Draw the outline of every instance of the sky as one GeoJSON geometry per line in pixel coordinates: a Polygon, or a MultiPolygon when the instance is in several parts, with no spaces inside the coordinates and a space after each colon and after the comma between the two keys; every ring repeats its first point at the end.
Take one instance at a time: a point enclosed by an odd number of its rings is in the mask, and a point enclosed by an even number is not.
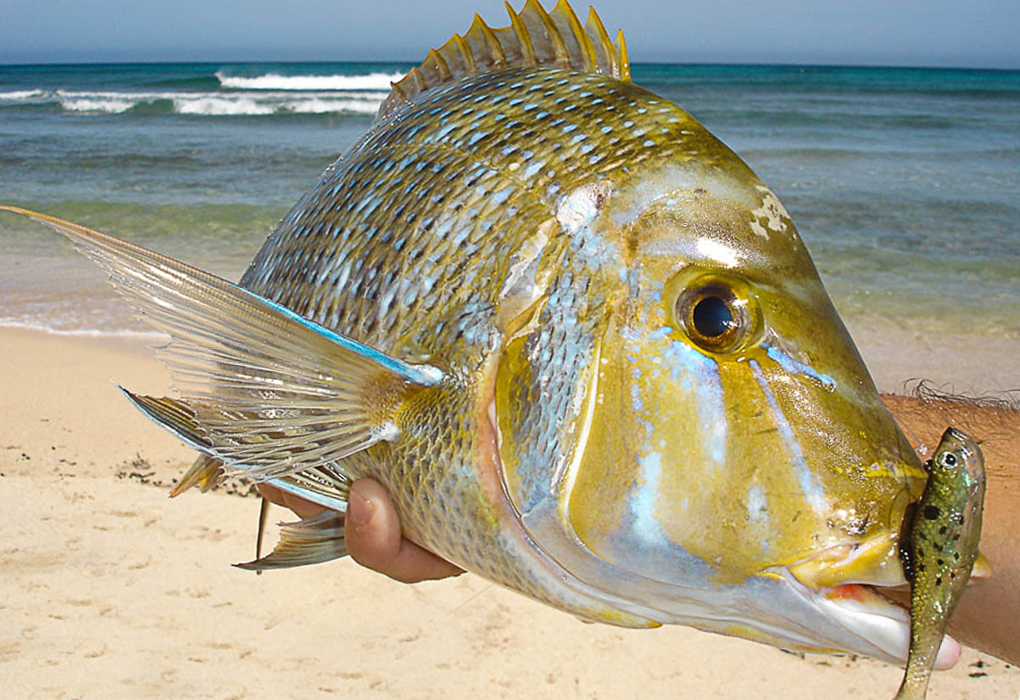
{"type": "MultiPolygon", "coordinates": [[[[475,11],[495,27],[508,24],[501,0],[50,0],[3,0],[0,27],[0,64],[63,62],[421,60],[429,47],[440,45],[454,33],[466,31],[475,11]]],[[[1008,0],[594,0],[609,32],[624,28],[632,61],[696,63],[777,63],[1001,68],[1020,69],[1020,1],[1008,0]]],[[[575,1],[574,5],[583,22],[588,1],[575,1]]],[[[518,10],[525,0],[512,0],[518,10]]],[[[543,0],[549,9],[555,0],[543,0]]]]}

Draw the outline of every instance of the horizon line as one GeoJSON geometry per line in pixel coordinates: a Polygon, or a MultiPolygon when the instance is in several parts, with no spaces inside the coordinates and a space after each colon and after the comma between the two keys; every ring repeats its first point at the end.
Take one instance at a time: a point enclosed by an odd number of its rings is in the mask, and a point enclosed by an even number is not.
{"type": "MultiPolygon", "coordinates": [[[[0,68],[67,67],[89,66],[204,65],[339,65],[348,64],[389,65],[399,64],[413,67],[420,64],[421,60],[371,58],[373,59],[243,59],[198,59],[176,60],[157,59],[123,60],[80,60],[0,61],[0,68]]],[[[976,65],[956,65],[952,64],[936,65],[918,63],[812,62],[774,61],[697,61],[631,60],[631,66],[741,67],[781,68],[864,69],[887,70],[894,69],[917,70],[947,70],[1001,72],[1020,72],[1020,67],[1007,67],[976,65]]]]}

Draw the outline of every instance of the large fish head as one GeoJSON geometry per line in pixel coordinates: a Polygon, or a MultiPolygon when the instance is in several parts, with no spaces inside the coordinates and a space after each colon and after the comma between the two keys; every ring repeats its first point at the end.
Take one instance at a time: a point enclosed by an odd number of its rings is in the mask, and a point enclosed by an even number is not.
{"type": "Polygon", "coordinates": [[[593,226],[620,251],[617,268],[605,277],[620,282],[577,403],[574,451],[550,484],[556,512],[522,496],[511,478],[509,492],[538,544],[587,583],[618,592],[656,612],[647,616],[800,650],[853,652],[902,663],[908,644],[907,615],[871,588],[905,583],[896,545],[906,506],[918,497],[925,481],[923,466],[882,401],[789,216],[774,194],[735,156],[718,143],[721,157],[665,166],[613,186],[593,226]]]}

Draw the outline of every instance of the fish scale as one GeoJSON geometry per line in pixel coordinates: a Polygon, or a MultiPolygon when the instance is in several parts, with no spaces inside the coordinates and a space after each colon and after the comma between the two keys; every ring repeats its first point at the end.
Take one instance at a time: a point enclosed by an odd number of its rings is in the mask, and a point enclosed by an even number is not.
{"type": "MultiPolygon", "coordinates": [[[[596,178],[609,178],[645,157],[668,159],[688,117],[671,104],[667,111],[678,120],[669,130],[652,135],[638,125],[664,103],[638,88],[604,78],[558,69],[505,70],[447,86],[420,103],[406,107],[372,129],[285,218],[239,283],[325,326],[384,350],[407,336],[406,326],[425,327],[446,309],[471,303],[476,281],[485,277],[493,308],[505,274],[494,251],[518,248],[530,231],[554,215],[557,197],[596,178]],[[405,269],[409,262],[417,263],[411,273],[438,294],[416,294],[394,314],[378,315],[378,300],[407,278],[384,272],[405,269]],[[581,80],[589,102],[599,100],[562,118],[550,117],[562,95],[555,88],[581,80]],[[494,130],[481,140],[474,140],[482,121],[498,115],[488,111],[480,118],[479,93],[506,123],[516,124],[515,130],[494,130]],[[414,203],[417,218],[434,220],[432,228],[408,226],[400,215],[414,203]],[[589,143],[598,147],[600,156],[614,167],[584,168],[589,143]],[[492,204],[491,192],[509,188],[516,193],[497,206],[492,204]],[[401,238],[401,250],[378,241],[384,235],[401,238]],[[322,224],[339,233],[327,239],[317,233],[322,224]],[[335,275],[346,282],[339,286],[318,283],[335,275]],[[513,147],[527,142],[530,159],[513,147]],[[399,185],[409,182],[415,185],[410,193],[399,185]],[[514,105],[512,95],[527,95],[514,105]],[[429,199],[420,207],[418,193],[429,199]],[[433,114],[439,104],[446,106],[442,113],[433,114]],[[469,105],[456,110],[449,103],[469,105]],[[294,263],[308,255],[308,264],[294,263]],[[541,167],[529,173],[536,161],[541,167]]],[[[491,323],[491,308],[468,323],[491,323]]],[[[414,342],[428,346],[428,338],[418,337],[414,342]]],[[[446,344],[443,339],[432,339],[433,347],[446,344]]]]}
{"type": "Polygon", "coordinates": [[[392,492],[406,537],[479,575],[587,620],[637,627],[679,623],[803,651],[845,650],[900,662],[908,650],[905,614],[867,586],[903,583],[895,542],[907,504],[920,496],[925,476],[919,460],[885,408],[785,209],[744,162],[679,107],[632,84],[622,35],[613,44],[593,11],[583,27],[563,0],[550,12],[530,0],[507,27],[492,29],[477,19],[396,84],[364,138],[331,165],[277,226],[237,285],[152,251],[45,215],[22,211],[62,233],[105,270],[126,299],[172,340],[159,350],[180,397],[127,396],[143,413],[204,454],[180,482],[208,487],[224,472],[243,473],[339,512],[286,527],[277,550],[246,567],[278,568],[343,557],[342,513],[351,481],[372,476],[392,492]]]}

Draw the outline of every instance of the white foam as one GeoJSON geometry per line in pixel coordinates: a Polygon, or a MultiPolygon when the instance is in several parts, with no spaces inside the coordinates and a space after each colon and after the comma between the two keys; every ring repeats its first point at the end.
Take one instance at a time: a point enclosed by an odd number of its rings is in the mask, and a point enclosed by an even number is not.
{"type": "Polygon", "coordinates": [[[374,114],[387,94],[380,92],[341,92],[327,93],[319,92],[302,94],[293,92],[203,93],[158,92],[144,93],[96,92],[73,92],[59,91],[53,94],[65,111],[97,114],[120,114],[138,106],[163,101],[172,103],[174,112],[183,115],[214,116],[266,116],[284,113],[309,114],[351,113],[360,114],[374,114]]]}
{"type": "Polygon", "coordinates": [[[310,114],[323,114],[347,112],[356,113],[373,114],[378,111],[381,101],[341,99],[311,99],[302,101],[286,103],[284,108],[295,113],[310,114]]]}
{"type": "Polygon", "coordinates": [[[47,94],[44,90],[27,90],[25,91],[18,91],[0,92],[0,100],[21,101],[30,100],[41,97],[47,94]]]}
{"type": "Polygon", "coordinates": [[[351,113],[372,114],[377,111],[381,102],[381,98],[360,99],[348,95],[332,97],[319,95],[302,97],[271,95],[257,97],[238,95],[215,95],[200,97],[178,97],[174,99],[174,108],[177,113],[185,115],[222,116],[262,116],[283,113],[308,114],[351,113]]]}
{"type": "Polygon", "coordinates": [[[61,108],[67,111],[76,112],[116,114],[126,112],[136,105],[138,101],[128,98],[80,98],[76,99],[60,99],[61,108]]]}
{"type": "Polygon", "coordinates": [[[299,91],[289,78],[280,77],[286,87],[272,91],[262,89],[216,92],[119,92],[109,91],[27,90],[0,92],[0,101],[7,103],[30,103],[57,102],[64,111],[85,114],[120,114],[141,106],[163,102],[170,103],[174,112],[181,115],[219,116],[270,116],[276,114],[331,114],[335,113],[374,114],[388,94],[387,90],[370,88],[388,88],[390,78],[401,78],[399,74],[379,74],[357,76],[322,76],[323,85],[345,85],[348,89],[316,90],[299,91]],[[352,86],[364,86],[370,89],[353,89],[352,86]]]}
{"type": "Polygon", "coordinates": [[[140,93],[98,92],[75,92],[58,90],[53,94],[64,110],[74,112],[115,114],[126,112],[141,103],[152,101],[160,98],[158,94],[140,93]]]}
{"type": "Polygon", "coordinates": [[[226,98],[214,96],[206,97],[191,97],[174,99],[174,108],[177,113],[185,115],[226,116],[262,116],[274,114],[278,111],[277,105],[260,103],[250,98],[226,98]]]}
{"type": "Polygon", "coordinates": [[[38,322],[27,322],[4,318],[0,318],[0,329],[23,330],[61,336],[96,338],[116,338],[138,340],[154,343],[166,343],[170,336],[157,331],[139,331],[123,329],[81,329],[61,328],[38,322]]]}
{"type": "Polygon", "coordinates": [[[396,82],[404,77],[404,73],[374,73],[363,75],[295,76],[287,76],[271,73],[254,77],[226,76],[222,71],[215,74],[224,88],[251,90],[319,91],[368,90],[389,90],[391,82],[396,82]]]}

